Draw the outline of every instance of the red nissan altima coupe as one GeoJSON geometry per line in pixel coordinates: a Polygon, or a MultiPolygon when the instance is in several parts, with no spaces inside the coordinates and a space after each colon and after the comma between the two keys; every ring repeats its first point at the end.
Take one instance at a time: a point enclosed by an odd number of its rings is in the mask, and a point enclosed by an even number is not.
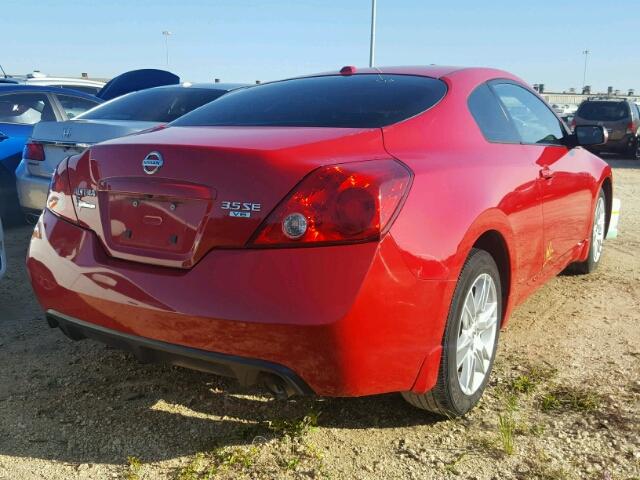
{"type": "Polygon", "coordinates": [[[600,261],[611,210],[612,174],[606,163],[582,147],[607,141],[602,126],[579,126],[572,135],[545,102],[520,79],[503,71],[479,68],[412,67],[357,70],[347,66],[338,72],[279,81],[239,90],[194,111],[162,129],[99,144],[62,162],[53,179],[46,209],[34,231],[27,262],[33,286],[50,324],[74,339],[93,338],[131,351],[142,360],[156,360],[238,378],[242,384],[265,383],[278,396],[312,393],[325,396],[359,396],[398,391],[415,406],[449,416],[462,415],[474,406],[488,383],[500,331],[512,310],[539,286],[569,266],[581,273],[591,272],[600,261]]]}

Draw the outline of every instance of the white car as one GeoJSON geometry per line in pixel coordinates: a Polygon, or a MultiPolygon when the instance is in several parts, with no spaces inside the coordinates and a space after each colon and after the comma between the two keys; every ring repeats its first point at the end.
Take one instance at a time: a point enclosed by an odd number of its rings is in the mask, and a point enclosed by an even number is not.
{"type": "Polygon", "coordinates": [[[2,224],[1,219],[0,222],[0,279],[3,277],[6,270],[6,258],[4,244],[4,240],[2,224]]]}
{"type": "Polygon", "coordinates": [[[39,71],[35,71],[23,76],[10,76],[4,78],[0,77],[0,83],[12,83],[42,86],[48,86],[66,88],[77,90],[86,93],[94,95],[100,91],[106,82],[97,80],[92,80],[85,78],[57,77],[51,77],[39,71]]]}

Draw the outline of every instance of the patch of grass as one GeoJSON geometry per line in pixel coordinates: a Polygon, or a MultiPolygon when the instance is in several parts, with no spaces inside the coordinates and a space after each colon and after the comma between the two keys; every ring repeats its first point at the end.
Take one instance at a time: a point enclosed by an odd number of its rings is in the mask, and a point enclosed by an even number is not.
{"type": "Polygon", "coordinates": [[[245,471],[251,468],[254,464],[255,458],[258,452],[258,447],[250,446],[252,447],[235,447],[219,448],[207,453],[201,452],[195,455],[191,462],[179,471],[177,477],[178,480],[196,480],[213,478],[219,473],[224,470],[239,472],[245,471]]]}
{"type": "Polygon", "coordinates": [[[458,466],[467,455],[467,452],[462,452],[461,454],[457,456],[454,460],[450,462],[445,465],[445,469],[446,471],[455,475],[460,475],[460,471],[458,470],[458,466]]]}
{"type": "Polygon", "coordinates": [[[519,423],[516,428],[515,433],[519,435],[532,435],[538,437],[542,436],[545,432],[546,428],[543,424],[526,424],[519,423]]]}
{"type": "Polygon", "coordinates": [[[503,415],[499,415],[498,420],[498,429],[500,441],[504,451],[507,455],[511,455],[515,452],[514,436],[516,428],[516,423],[511,412],[508,412],[503,415]]]}
{"type": "Polygon", "coordinates": [[[254,463],[255,456],[257,455],[258,451],[257,447],[252,446],[247,448],[238,447],[229,449],[221,449],[215,450],[213,456],[216,463],[219,467],[231,468],[238,467],[241,469],[249,469],[254,463]]]}
{"type": "Polygon", "coordinates": [[[279,419],[268,421],[267,423],[269,430],[279,435],[286,436],[293,440],[302,438],[305,435],[317,427],[320,414],[321,413],[313,411],[302,417],[294,420],[279,419]]]}
{"type": "Polygon", "coordinates": [[[510,385],[511,390],[518,393],[528,394],[534,391],[537,386],[536,382],[532,378],[527,375],[520,375],[513,380],[510,385]]]}
{"type": "Polygon", "coordinates": [[[140,476],[139,477],[142,466],[142,463],[140,459],[134,456],[128,456],[127,459],[128,469],[124,477],[128,480],[139,480],[140,476]]]}
{"type": "Polygon", "coordinates": [[[524,373],[511,380],[508,387],[511,392],[519,394],[529,394],[536,390],[539,385],[555,376],[556,372],[554,368],[544,365],[534,365],[528,367],[524,373]]]}
{"type": "Polygon", "coordinates": [[[566,470],[560,467],[551,466],[549,457],[542,451],[537,451],[534,456],[526,459],[525,462],[530,468],[529,475],[531,478],[535,478],[539,480],[568,480],[573,478],[566,470]]]}
{"type": "Polygon", "coordinates": [[[507,412],[511,414],[516,411],[518,410],[518,399],[516,395],[509,395],[505,400],[505,407],[507,412]]]}
{"type": "Polygon", "coordinates": [[[543,395],[540,400],[540,407],[543,412],[560,411],[590,412],[598,409],[602,402],[601,396],[595,392],[584,389],[570,387],[558,386],[543,395]]]}

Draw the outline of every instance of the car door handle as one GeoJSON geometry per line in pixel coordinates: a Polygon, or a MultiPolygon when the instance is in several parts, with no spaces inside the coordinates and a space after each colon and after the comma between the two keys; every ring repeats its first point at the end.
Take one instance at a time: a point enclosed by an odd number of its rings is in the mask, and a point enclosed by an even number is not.
{"type": "Polygon", "coordinates": [[[554,175],[554,172],[547,166],[546,166],[542,168],[539,173],[541,178],[547,179],[551,179],[554,175]]]}

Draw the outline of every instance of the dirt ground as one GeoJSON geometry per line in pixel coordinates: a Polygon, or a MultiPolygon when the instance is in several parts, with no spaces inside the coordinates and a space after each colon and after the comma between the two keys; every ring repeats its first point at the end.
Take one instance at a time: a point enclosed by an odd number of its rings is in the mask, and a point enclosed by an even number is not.
{"type": "Polygon", "coordinates": [[[263,390],[243,390],[232,381],[173,367],[139,364],[130,356],[91,341],[73,342],[47,326],[32,293],[22,264],[30,235],[29,227],[12,228],[6,235],[10,265],[7,278],[0,282],[0,479],[126,478],[131,479],[263,478],[410,479],[640,479],[640,162],[613,159],[615,195],[623,200],[619,239],[606,241],[604,258],[597,272],[588,276],[561,275],[545,286],[516,311],[500,340],[497,362],[490,385],[480,405],[463,419],[441,420],[407,405],[398,394],[356,399],[298,399],[285,402],[272,400],[263,390]]]}

